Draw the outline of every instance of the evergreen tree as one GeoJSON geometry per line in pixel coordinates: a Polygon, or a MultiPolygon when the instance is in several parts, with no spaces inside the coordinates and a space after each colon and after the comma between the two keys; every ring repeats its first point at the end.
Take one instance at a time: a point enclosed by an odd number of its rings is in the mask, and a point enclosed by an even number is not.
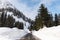
{"type": "Polygon", "coordinates": [[[23,23],[21,22],[15,22],[15,27],[20,28],[18,29],[23,29],[23,23]]]}
{"type": "Polygon", "coordinates": [[[58,25],[60,25],[60,13],[58,16],[58,25]]]}
{"type": "Polygon", "coordinates": [[[38,29],[43,28],[43,25],[48,26],[49,26],[50,22],[49,24],[50,20],[49,22],[50,18],[50,14],[49,16],[47,8],[43,5],[45,4],[41,4],[40,9],[39,7],[38,15],[36,17],[35,21],[33,25],[31,25],[31,28],[34,30],[40,30],[38,29]]]}
{"type": "Polygon", "coordinates": [[[49,18],[48,16],[49,19],[47,23],[48,23],[47,26],[48,27],[52,27],[53,25],[53,18],[52,14],[49,14],[49,18]]]}
{"type": "Polygon", "coordinates": [[[5,26],[8,27],[12,28],[14,25],[15,19],[11,16],[9,14],[7,20],[6,18],[5,26]]]}
{"type": "Polygon", "coordinates": [[[1,16],[0,18],[0,28],[1,26],[1,16]]]}
{"type": "Polygon", "coordinates": [[[40,15],[42,19],[44,25],[47,26],[48,26],[49,16],[47,8],[46,9],[42,3],[40,11],[40,15]]]}
{"type": "Polygon", "coordinates": [[[3,27],[5,23],[5,17],[4,12],[3,10],[1,17],[1,27],[3,27]]]}
{"type": "Polygon", "coordinates": [[[43,25],[41,17],[37,17],[35,20],[35,22],[32,29],[37,31],[38,30],[41,28],[43,28],[43,25]]]}
{"type": "Polygon", "coordinates": [[[6,25],[5,22],[6,24],[7,14],[7,10],[4,14],[4,24],[3,22],[4,26],[6,25]]]}
{"type": "Polygon", "coordinates": [[[58,16],[59,15],[55,14],[55,26],[59,25],[58,24],[58,16]]]}

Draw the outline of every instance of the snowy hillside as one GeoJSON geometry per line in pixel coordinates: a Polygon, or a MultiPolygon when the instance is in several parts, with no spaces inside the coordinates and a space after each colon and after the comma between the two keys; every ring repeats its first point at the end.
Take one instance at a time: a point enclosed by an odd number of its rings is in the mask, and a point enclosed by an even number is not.
{"type": "MultiPolygon", "coordinates": [[[[13,17],[15,20],[15,22],[19,22],[17,21],[22,22],[23,22],[24,26],[28,26],[30,25],[31,21],[32,20],[27,17],[21,12],[19,12],[21,11],[16,8],[15,9],[15,5],[14,7],[8,0],[0,0],[0,14],[2,14],[3,11],[6,15],[7,13],[7,18],[8,16],[8,15],[13,16],[13,17]],[[27,24],[28,22],[28,25],[27,24]]],[[[0,16],[1,16],[2,15],[0,15],[0,16]]]]}
{"type": "Polygon", "coordinates": [[[40,31],[33,31],[33,35],[34,35],[41,39],[42,40],[60,40],[60,26],[55,26],[50,28],[43,27],[45,28],[38,30],[40,31]]]}

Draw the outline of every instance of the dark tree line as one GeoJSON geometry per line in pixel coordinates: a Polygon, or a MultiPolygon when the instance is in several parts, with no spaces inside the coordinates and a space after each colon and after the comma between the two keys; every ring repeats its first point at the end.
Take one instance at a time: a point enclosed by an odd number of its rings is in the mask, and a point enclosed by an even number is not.
{"type": "Polygon", "coordinates": [[[3,11],[0,18],[0,27],[10,27],[11,28],[16,27],[20,29],[23,29],[23,23],[18,21],[19,22],[15,22],[15,18],[14,20],[13,16],[8,15],[7,17],[7,12],[5,12],[3,11]]]}
{"type": "Polygon", "coordinates": [[[45,4],[41,4],[40,8],[39,6],[38,15],[36,17],[34,23],[33,21],[33,25],[32,23],[31,26],[30,30],[40,30],[38,29],[45,27],[43,26],[49,27],[56,26],[60,25],[60,13],[58,16],[56,13],[54,18],[53,15],[49,13],[48,9],[46,9],[48,8],[43,5],[45,4]]]}

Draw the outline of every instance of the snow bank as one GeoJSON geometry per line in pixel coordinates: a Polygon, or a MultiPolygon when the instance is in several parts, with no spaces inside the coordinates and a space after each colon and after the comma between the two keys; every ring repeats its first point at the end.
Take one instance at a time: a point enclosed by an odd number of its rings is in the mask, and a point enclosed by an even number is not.
{"type": "Polygon", "coordinates": [[[33,31],[33,33],[32,34],[43,40],[60,40],[60,26],[54,27],[56,26],[49,28],[44,27],[44,28],[37,31],[33,31]]]}
{"type": "Polygon", "coordinates": [[[13,30],[11,28],[5,27],[0,27],[0,34],[1,34],[8,31],[13,30]]]}
{"type": "MultiPolygon", "coordinates": [[[[28,33],[30,32],[27,28],[23,30],[15,28],[11,28],[1,27],[0,30],[0,40],[18,40],[23,37],[28,33]]],[[[42,40],[60,40],[60,26],[54,27],[56,26],[48,28],[44,27],[44,28],[37,31],[32,31],[32,34],[41,39],[42,40]]]]}
{"type": "Polygon", "coordinates": [[[8,37],[1,36],[0,35],[0,40],[13,40],[11,39],[6,38],[8,37]]]}
{"type": "Polygon", "coordinates": [[[7,37],[7,40],[9,39],[12,40],[18,40],[19,39],[28,33],[29,32],[25,32],[25,31],[20,29],[14,28],[10,29],[12,28],[2,28],[4,27],[0,28],[0,40],[4,40],[5,39],[6,40],[7,37]]]}

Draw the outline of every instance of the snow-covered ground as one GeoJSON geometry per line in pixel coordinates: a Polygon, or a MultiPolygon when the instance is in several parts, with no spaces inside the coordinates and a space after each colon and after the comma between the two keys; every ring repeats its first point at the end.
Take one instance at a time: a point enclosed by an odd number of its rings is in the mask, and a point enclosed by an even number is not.
{"type": "Polygon", "coordinates": [[[49,28],[44,27],[44,28],[37,31],[33,31],[33,33],[32,34],[36,36],[42,40],[60,40],[60,26],[54,27],[56,26],[49,28]]]}
{"type": "MultiPolygon", "coordinates": [[[[48,28],[45,27],[37,31],[32,31],[32,34],[41,39],[42,40],[60,40],[60,26],[58,26],[54,27],[56,26],[48,28]]],[[[0,40],[18,40],[22,37],[26,35],[28,33],[29,33],[28,29],[24,30],[26,29],[23,30],[15,28],[13,28],[1,27],[0,30],[0,40]]]]}
{"type": "Polygon", "coordinates": [[[0,30],[0,40],[18,40],[19,39],[28,33],[29,32],[27,32],[24,30],[19,29],[15,28],[11,28],[1,27],[0,30]]]}

